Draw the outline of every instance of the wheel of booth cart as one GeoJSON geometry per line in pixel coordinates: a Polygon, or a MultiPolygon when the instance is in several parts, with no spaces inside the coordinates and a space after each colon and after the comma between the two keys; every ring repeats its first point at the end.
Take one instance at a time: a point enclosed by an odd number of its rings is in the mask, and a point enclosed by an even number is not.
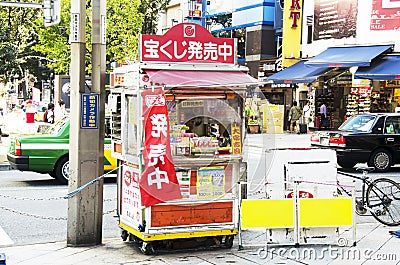
{"type": "Polygon", "coordinates": [[[210,248],[232,248],[234,240],[234,235],[200,237],[188,238],[180,238],[164,240],[149,241],[145,241],[132,234],[125,230],[121,230],[121,237],[124,241],[128,240],[129,242],[133,244],[140,250],[142,254],[149,255],[157,253],[158,251],[169,250],[187,249],[210,248]]]}
{"type": "Polygon", "coordinates": [[[224,246],[227,248],[232,248],[234,240],[234,235],[229,235],[231,236],[225,236],[224,246]]]}

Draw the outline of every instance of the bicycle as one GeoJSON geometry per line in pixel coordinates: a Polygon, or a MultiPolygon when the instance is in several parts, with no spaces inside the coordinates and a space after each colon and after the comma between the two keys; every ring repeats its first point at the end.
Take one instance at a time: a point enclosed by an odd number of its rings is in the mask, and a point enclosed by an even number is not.
{"type": "MultiPolygon", "coordinates": [[[[356,212],[360,215],[365,215],[369,211],[374,218],[381,223],[390,226],[395,226],[400,225],[400,185],[391,179],[383,178],[378,178],[372,181],[370,181],[367,174],[375,169],[374,167],[365,167],[355,169],[362,172],[362,177],[339,171],[338,172],[339,174],[363,181],[362,182],[361,199],[356,199],[356,212]]],[[[338,183],[338,187],[348,195],[351,196],[351,193],[338,183]]],[[[338,191],[341,195],[341,192],[338,188],[338,191]]]]}

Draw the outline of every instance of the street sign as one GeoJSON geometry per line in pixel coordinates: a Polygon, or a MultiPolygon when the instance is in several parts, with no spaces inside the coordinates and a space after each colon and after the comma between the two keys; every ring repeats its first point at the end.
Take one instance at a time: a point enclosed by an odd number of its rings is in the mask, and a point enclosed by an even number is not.
{"type": "Polygon", "coordinates": [[[81,128],[84,129],[97,129],[99,124],[98,125],[98,120],[99,98],[99,94],[82,94],[81,99],[81,128]]]}

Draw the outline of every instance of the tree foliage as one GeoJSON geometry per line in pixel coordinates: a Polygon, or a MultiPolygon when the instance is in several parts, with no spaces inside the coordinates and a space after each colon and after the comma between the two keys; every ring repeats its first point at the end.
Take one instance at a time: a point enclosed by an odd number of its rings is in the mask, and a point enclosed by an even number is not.
{"type": "Polygon", "coordinates": [[[0,7],[0,18],[2,23],[0,25],[0,74],[2,81],[10,81],[15,74],[21,77],[25,76],[27,70],[36,76],[41,77],[42,68],[38,60],[42,55],[32,49],[37,41],[38,36],[34,29],[34,21],[40,16],[41,16],[37,9],[12,7],[0,7]]]}
{"type": "Polygon", "coordinates": [[[171,0],[142,0],[139,8],[139,12],[143,14],[144,14],[144,21],[142,29],[141,33],[145,34],[155,34],[157,30],[157,24],[160,13],[160,11],[165,10],[170,1],[171,0]]]}
{"type": "MultiPolygon", "coordinates": [[[[9,82],[16,73],[22,78],[26,69],[40,79],[49,79],[44,77],[49,75],[50,68],[57,74],[69,74],[71,55],[69,39],[70,31],[70,3],[77,0],[61,0],[61,21],[59,25],[44,28],[42,10],[33,8],[0,7],[0,18],[2,22],[0,26],[0,77],[9,82]]],[[[160,10],[165,9],[170,0],[107,0],[107,30],[106,61],[107,65],[115,61],[120,63],[138,58],[138,33],[155,33],[160,10]]],[[[91,5],[92,0],[87,0],[86,54],[86,71],[89,75],[91,71],[91,5]]],[[[36,0],[26,0],[23,2],[39,2],[36,0]]]]}
{"type": "MultiPolygon", "coordinates": [[[[138,35],[141,29],[143,19],[143,15],[137,11],[140,4],[140,0],[107,0],[107,35],[106,58],[108,64],[114,61],[121,62],[128,60],[133,60],[137,58],[138,44],[137,46],[138,35]]],[[[68,39],[70,32],[70,0],[62,0],[62,8],[61,21],[59,25],[45,28],[40,23],[36,23],[40,38],[39,43],[35,46],[35,50],[40,52],[48,58],[47,66],[59,74],[68,74],[70,61],[70,48],[68,39]]],[[[88,1],[87,7],[86,36],[86,73],[91,72],[91,22],[91,12],[90,1],[88,1]]]]}

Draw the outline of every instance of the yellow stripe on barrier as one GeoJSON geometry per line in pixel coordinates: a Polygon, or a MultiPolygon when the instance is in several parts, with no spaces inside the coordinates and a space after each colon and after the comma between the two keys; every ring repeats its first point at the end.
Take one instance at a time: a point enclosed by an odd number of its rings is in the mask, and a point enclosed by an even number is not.
{"type": "Polygon", "coordinates": [[[352,198],[339,198],[325,199],[310,198],[306,199],[300,199],[299,216],[299,223],[300,227],[324,227],[347,226],[351,226],[353,218],[352,198]]]}
{"type": "Polygon", "coordinates": [[[293,200],[289,199],[277,200],[266,199],[264,200],[243,200],[241,207],[241,216],[242,228],[285,228],[294,227],[294,217],[293,200]]]}

